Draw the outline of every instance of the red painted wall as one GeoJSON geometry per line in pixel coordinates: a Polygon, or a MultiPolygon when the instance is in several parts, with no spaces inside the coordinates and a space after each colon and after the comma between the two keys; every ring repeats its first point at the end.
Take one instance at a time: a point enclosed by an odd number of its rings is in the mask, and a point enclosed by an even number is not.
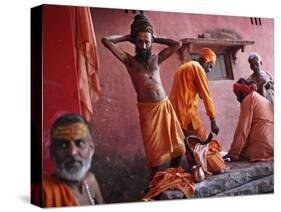
{"type": "Polygon", "coordinates": [[[50,160],[49,149],[49,138],[50,128],[55,119],[65,113],[76,113],[80,114],[80,110],[76,80],[76,74],[73,42],[73,34],[71,26],[70,12],[69,7],[57,6],[51,6],[45,5],[43,8],[43,80],[43,136],[44,174],[50,174],[52,170],[52,164],[50,160]]]}
{"type": "MultiPolygon", "coordinates": [[[[142,141],[138,119],[138,113],[136,107],[136,95],[128,75],[124,66],[102,45],[100,41],[103,36],[108,36],[114,34],[128,34],[130,30],[130,25],[135,15],[130,10],[127,14],[124,10],[102,9],[92,9],[93,22],[97,38],[101,67],[100,76],[103,92],[103,96],[97,104],[95,110],[95,125],[98,141],[102,147],[113,154],[119,154],[123,153],[131,157],[137,154],[143,154],[143,150],[142,141]]],[[[254,51],[259,52],[263,60],[263,68],[273,74],[274,67],[273,66],[273,20],[262,18],[262,26],[252,25],[249,17],[241,17],[189,14],[163,12],[149,12],[145,11],[145,15],[149,18],[154,27],[155,36],[170,37],[168,38],[179,39],[190,37],[194,38],[206,31],[221,28],[226,28],[234,30],[242,36],[243,40],[252,40],[256,43],[251,46],[247,46],[244,53],[239,51],[237,55],[238,59],[233,66],[234,80],[209,81],[209,85],[215,103],[217,114],[217,122],[220,127],[220,132],[217,138],[223,143],[225,152],[229,148],[238,118],[239,112],[239,105],[232,91],[232,84],[240,77],[248,77],[251,73],[247,60],[250,53],[254,51]]],[[[169,93],[171,88],[174,70],[181,64],[178,55],[174,54],[172,57],[165,61],[161,68],[161,75],[167,94],[169,93]]],[[[199,112],[208,131],[211,125],[206,115],[204,107],[200,103],[199,112]]],[[[120,44],[124,49],[128,49],[133,55],[134,51],[132,44],[120,44]]],[[[156,53],[163,47],[154,45],[153,49],[156,53]]]]}

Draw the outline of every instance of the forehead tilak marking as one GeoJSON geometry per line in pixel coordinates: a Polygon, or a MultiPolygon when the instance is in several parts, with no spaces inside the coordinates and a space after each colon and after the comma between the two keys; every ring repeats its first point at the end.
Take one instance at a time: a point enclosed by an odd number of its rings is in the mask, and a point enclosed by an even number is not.
{"type": "Polygon", "coordinates": [[[74,123],[76,124],[65,125],[67,126],[62,126],[55,128],[52,134],[53,137],[59,137],[72,135],[73,133],[77,134],[82,134],[88,135],[89,132],[87,126],[83,123],[74,123]]]}

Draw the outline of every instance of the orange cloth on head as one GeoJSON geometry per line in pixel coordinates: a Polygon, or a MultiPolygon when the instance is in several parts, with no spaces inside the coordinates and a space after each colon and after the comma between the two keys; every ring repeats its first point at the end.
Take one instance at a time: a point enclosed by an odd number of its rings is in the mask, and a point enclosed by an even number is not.
{"type": "Polygon", "coordinates": [[[210,62],[214,64],[216,63],[216,55],[211,49],[207,48],[202,48],[199,53],[199,56],[203,58],[208,62],[210,62]]]}
{"type": "Polygon", "coordinates": [[[157,172],[153,178],[153,179],[150,184],[150,190],[143,198],[143,200],[147,201],[152,199],[157,196],[161,193],[169,189],[175,190],[180,190],[184,193],[187,198],[191,198],[193,195],[195,190],[195,186],[192,179],[193,178],[191,174],[187,173],[180,167],[176,168],[171,168],[164,170],[166,171],[161,171],[157,172]]]}
{"type": "Polygon", "coordinates": [[[204,70],[198,62],[194,61],[190,61],[180,66],[174,75],[174,79],[170,95],[170,99],[174,109],[180,122],[182,128],[188,131],[189,125],[191,124],[194,131],[196,132],[200,132],[200,135],[193,133],[197,136],[204,141],[207,137],[204,132],[204,129],[198,113],[198,93],[203,101],[207,115],[212,119],[216,118],[215,117],[215,110],[214,105],[208,86],[208,81],[204,70]]]}
{"type": "Polygon", "coordinates": [[[232,142],[231,147],[228,153],[234,160],[245,159],[251,161],[257,161],[272,160],[274,153],[274,115],[272,106],[270,102],[255,91],[249,94],[245,97],[241,103],[240,107],[241,109],[239,119],[232,142]]]}
{"type": "Polygon", "coordinates": [[[75,206],[79,205],[76,201],[74,194],[68,186],[62,182],[52,177],[48,177],[43,179],[43,207],[56,207],[71,206],[75,206]]]}
{"type": "Polygon", "coordinates": [[[170,102],[167,96],[166,98],[156,103],[139,103],[137,104],[140,115],[140,122],[141,126],[144,145],[147,161],[147,166],[150,168],[154,166],[158,166],[172,159],[185,153],[184,136],[176,115],[170,102]]]}

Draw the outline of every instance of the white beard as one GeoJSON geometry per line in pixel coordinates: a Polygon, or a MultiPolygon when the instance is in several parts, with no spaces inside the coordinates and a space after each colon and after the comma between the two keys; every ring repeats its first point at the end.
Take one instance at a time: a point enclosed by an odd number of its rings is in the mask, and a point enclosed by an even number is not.
{"type": "Polygon", "coordinates": [[[85,160],[82,160],[80,159],[82,163],[82,165],[79,169],[77,168],[67,169],[65,166],[65,161],[59,164],[58,165],[56,158],[55,160],[56,166],[55,173],[59,178],[64,179],[70,181],[79,181],[83,179],[91,167],[92,157],[93,154],[91,153],[89,158],[85,160]]]}

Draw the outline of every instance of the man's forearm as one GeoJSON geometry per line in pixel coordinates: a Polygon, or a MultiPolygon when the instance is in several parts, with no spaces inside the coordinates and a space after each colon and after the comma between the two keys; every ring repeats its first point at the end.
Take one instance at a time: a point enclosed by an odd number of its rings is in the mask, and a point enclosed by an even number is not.
{"type": "Polygon", "coordinates": [[[172,39],[162,38],[154,37],[153,42],[156,43],[163,44],[169,46],[177,45],[179,46],[182,44],[180,43],[182,42],[178,41],[172,39]]]}
{"type": "Polygon", "coordinates": [[[101,40],[105,41],[109,41],[113,43],[114,43],[127,42],[125,41],[131,42],[132,40],[131,41],[131,36],[129,35],[111,35],[113,36],[105,37],[101,40]]]}

